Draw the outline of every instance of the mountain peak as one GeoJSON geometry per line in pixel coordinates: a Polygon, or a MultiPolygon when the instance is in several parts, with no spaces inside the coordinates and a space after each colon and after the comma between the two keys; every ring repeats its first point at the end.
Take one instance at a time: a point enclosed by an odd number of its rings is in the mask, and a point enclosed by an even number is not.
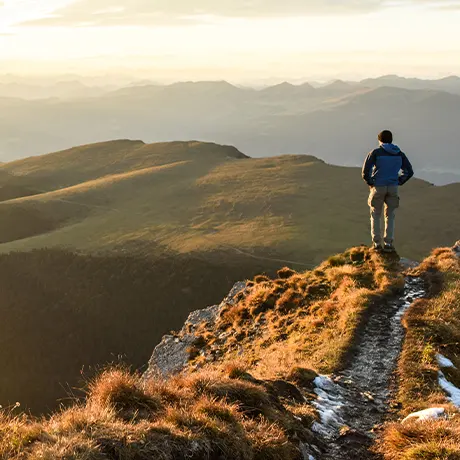
{"type": "Polygon", "coordinates": [[[316,90],[309,83],[305,83],[300,85],[295,85],[289,82],[285,81],[276,85],[267,87],[262,90],[263,93],[270,94],[275,94],[281,97],[286,96],[296,95],[300,96],[304,94],[308,94],[316,90]]]}

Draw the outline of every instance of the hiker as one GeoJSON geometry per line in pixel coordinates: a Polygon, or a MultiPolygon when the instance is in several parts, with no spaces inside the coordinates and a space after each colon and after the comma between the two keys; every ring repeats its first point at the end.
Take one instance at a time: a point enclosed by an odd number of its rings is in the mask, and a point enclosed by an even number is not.
{"type": "Polygon", "coordinates": [[[391,131],[385,130],[380,133],[378,137],[380,146],[369,154],[365,161],[362,172],[363,179],[370,186],[370,193],[368,203],[371,209],[371,223],[373,247],[376,251],[395,252],[394,242],[395,224],[395,214],[400,202],[398,189],[412,178],[414,174],[412,166],[406,155],[401,151],[399,147],[393,144],[393,135],[391,131]],[[381,223],[382,211],[385,206],[385,225],[384,246],[382,246],[381,223]]]}

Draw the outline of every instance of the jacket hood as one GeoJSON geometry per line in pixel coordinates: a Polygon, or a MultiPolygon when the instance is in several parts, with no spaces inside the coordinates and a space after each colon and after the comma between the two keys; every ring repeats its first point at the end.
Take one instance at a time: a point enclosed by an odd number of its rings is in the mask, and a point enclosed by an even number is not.
{"type": "Polygon", "coordinates": [[[387,152],[395,155],[400,153],[401,152],[400,148],[396,145],[391,143],[380,143],[380,147],[384,149],[387,152]]]}

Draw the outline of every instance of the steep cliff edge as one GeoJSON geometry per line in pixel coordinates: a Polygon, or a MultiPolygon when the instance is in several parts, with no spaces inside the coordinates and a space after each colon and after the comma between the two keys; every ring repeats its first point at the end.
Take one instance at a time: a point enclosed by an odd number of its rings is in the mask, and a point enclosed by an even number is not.
{"type": "Polygon", "coordinates": [[[330,373],[344,365],[350,354],[350,348],[354,344],[356,331],[362,324],[370,307],[386,298],[395,295],[404,288],[404,278],[399,260],[396,255],[383,256],[364,247],[357,247],[329,259],[314,270],[299,273],[287,268],[280,270],[276,279],[260,276],[245,283],[237,283],[230,294],[220,305],[192,313],[182,329],[174,335],[166,336],[154,351],[146,377],[156,374],[165,375],[186,369],[194,372],[205,366],[234,361],[243,362],[256,374],[262,377],[275,377],[287,372],[289,368],[298,365],[314,368],[320,372],[330,373]]]}

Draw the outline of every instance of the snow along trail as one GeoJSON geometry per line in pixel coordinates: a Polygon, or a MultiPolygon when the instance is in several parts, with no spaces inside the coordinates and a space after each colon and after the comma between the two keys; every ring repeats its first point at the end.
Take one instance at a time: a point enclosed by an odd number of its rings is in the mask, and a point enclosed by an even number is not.
{"type": "Polygon", "coordinates": [[[356,354],[348,368],[339,374],[330,378],[321,376],[316,381],[318,399],[316,405],[322,420],[314,426],[314,430],[324,438],[326,447],[322,460],[335,460],[358,459],[363,460],[380,458],[368,451],[374,440],[372,429],[383,421],[389,409],[391,381],[402,346],[405,331],[401,321],[404,314],[414,301],[425,296],[424,283],[420,278],[407,277],[404,293],[399,298],[385,302],[375,308],[363,332],[356,354]]]}

